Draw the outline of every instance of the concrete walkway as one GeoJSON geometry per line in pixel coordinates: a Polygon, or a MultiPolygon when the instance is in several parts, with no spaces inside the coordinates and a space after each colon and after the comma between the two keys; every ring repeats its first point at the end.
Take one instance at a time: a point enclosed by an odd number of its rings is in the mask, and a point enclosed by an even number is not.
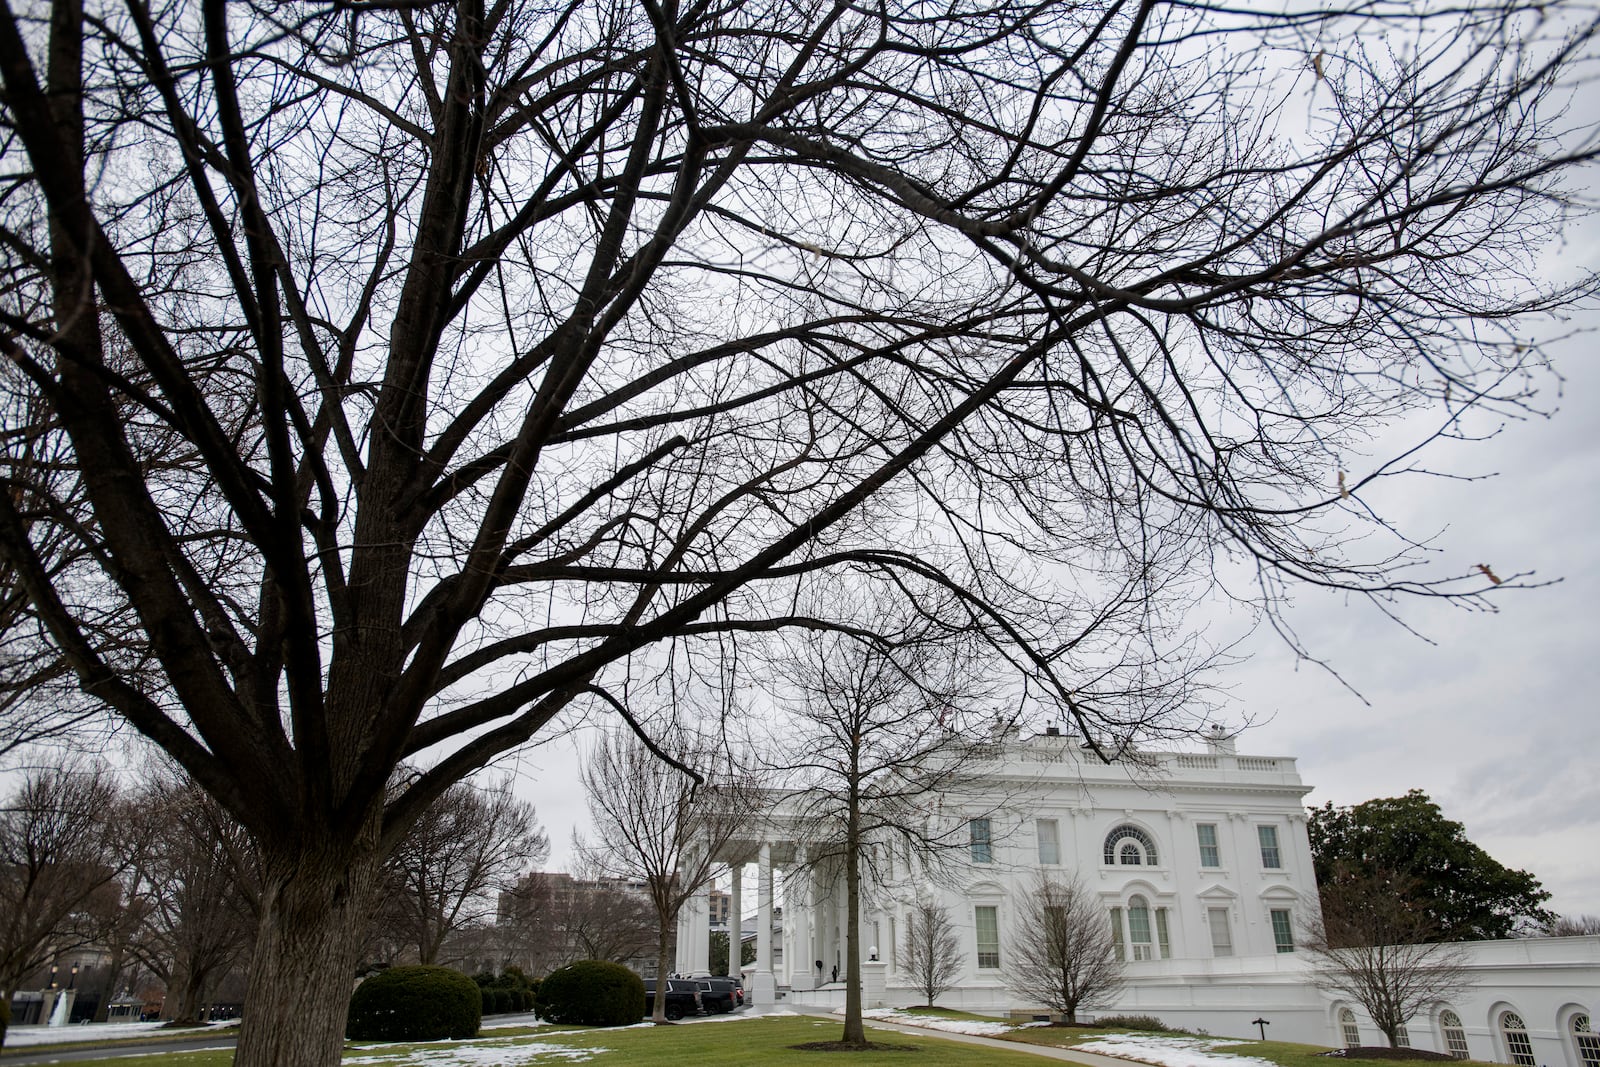
{"type": "MultiPolygon", "coordinates": [[[[866,1017],[864,1022],[868,1026],[915,1036],[935,1037],[961,1043],[991,1048],[1033,1053],[1046,1058],[1094,1067],[1128,1067],[1136,1061],[1094,1053],[952,1032],[946,1030],[866,1017]]],[[[789,1011],[842,1023],[842,1016],[826,1010],[791,1004],[787,1006],[789,1011]]]]}

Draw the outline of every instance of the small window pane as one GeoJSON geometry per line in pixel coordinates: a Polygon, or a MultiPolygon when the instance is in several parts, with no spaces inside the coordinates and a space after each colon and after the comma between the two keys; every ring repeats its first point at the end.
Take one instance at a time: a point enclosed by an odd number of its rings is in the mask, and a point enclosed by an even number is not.
{"type": "Polygon", "coordinates": [[[1141,865],[1141,854],[1137,845],[1132,842],[1126,842],[1120,847],[1119,862],[1123,865],[1141,865]]]}
{"type": "Polygon", "coordinates": [[[1571,1027],[1575,1044],[1584,1067],[1600,1067],[1600,1036],[1592,1032],[1589,1017],[1581,1014],[1573,1017],[1571,1027]]]}
{"type": "Polygon", "coordinates": [[[991,863],[993,858],[990,820],[985,818],[969,820],[969,836],[972,861],[978,863],[991,863]]]}
{"type": "Polygon", "coordinates": [[[1060,863],[1058,827],[1055,819],[1039,819],[1037,823],[1038,851],[1039,863],[1043,865],[1054,865],[1060,863]]]}
{"type": "Polygon", "coordinates": [[[1501,1017],[1501,1027],[1511,1062],[1519,1067],[1536,1067],[1536,1060],[1533,1053],[1530,1039],[1522,1019],[1515,1012],[1504,1012],[1501,1017]]]}
{"type": "Polygon", "coordinates": [[[1292,916],[1290,911],[1286,909],[1273,909],[1270,913],[1276,951],[1280,953],[1292,953],[1295,949],[1292,925],[1292,916]]]}
{"type": "Polygon", "coordinates": [[[1359,1031],[1354,1013],[1350,1009],[1346,1008],[1341,1010],[1339,1017],[1343,1041],[1347,1048],[1359,1048],[1361,1043],[1359,1031]]]}
{"type": "Polygon", "coordinates": [[[1202,867],[1211,868],[1216,868],[1221,866],[1216,824],[1198,824],[1196,828],[1200,855],[1200,863],[1202,867]]]}
{"type": "Polygon", "coordinates": [[[1000,965],[997,908],[993,906],[979,906],[975,908],[977,961],[977,966],[982,969],[997,969],[1000,965]]]}
{"type": "Polygon", "coordinates": [[[1464,1060],[1469,1058],[1469,1050],[1463,1026],[1459,1017],[1455,1012],[1447,1009],[1441,1013],[1440,1022],[1447,1053],[1454,1059],[1464,1060]]]}
{"type": "Polygon", "coordinates": [[[1215,957],[1228,957],[1233,955],[1231,939],[1231,931],[1227,908],[1209,908],[1207,913],[1213,951],[1215,957]]]}
{"type": "Polygon", "coordinates": [[[1262,866],[1268,869],[1277,869],[1282,867],[1277,828],[1273,826],[1259,826],[1258,829],[1262,866]]]}

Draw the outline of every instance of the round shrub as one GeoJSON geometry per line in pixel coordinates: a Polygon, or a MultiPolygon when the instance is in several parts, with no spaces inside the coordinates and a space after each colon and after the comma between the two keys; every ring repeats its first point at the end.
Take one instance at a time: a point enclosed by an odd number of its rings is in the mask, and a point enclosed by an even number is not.
{"type": "Polygon", "coordinates": [[[393,967],[365,980],[356,990],[349,1005],[347,1037],[365,1041],[418,1041],[471,1038],[477,1034],[483,1009],[478,986],[467,976],[448,968],[428,966],[393,967]]]}
{"type": "Polygon", "coordinates": [[[496,988],[485,991],[487,1004],[493,1007],[486,1009],[486,1014],[490,1011],[495,1014],[503,1014],[511,1010],[511,991],[504,988],[496,988]]]}
{"type": "Polygon", "coordinates": [[[631,1025],[640,1021],[644,1013],[644,990],[642,981],[634,972],[619,964],[586,959],[554,971],[541,981],[537,994],[535,1009],[541,1018],[552,1023],[603,1026],[631,1025]]]}

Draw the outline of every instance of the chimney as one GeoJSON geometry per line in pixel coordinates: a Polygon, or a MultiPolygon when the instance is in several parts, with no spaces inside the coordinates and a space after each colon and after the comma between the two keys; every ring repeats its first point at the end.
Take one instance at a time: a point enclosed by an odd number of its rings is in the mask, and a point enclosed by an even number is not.
{"type": "Polygon", "coordinates": [[[1216,754],[1234,755],[1237,751],[1235,737],[1229,734],[1225,727],[1220,724],[1213,724],[1206,730],[1204,735],[1208,752],[1216,754]]]}

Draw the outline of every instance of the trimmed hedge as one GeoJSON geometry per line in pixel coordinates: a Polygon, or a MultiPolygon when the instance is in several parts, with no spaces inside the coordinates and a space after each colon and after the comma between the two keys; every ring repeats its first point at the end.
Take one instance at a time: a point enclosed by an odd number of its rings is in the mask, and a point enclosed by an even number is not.
{"type": "Polygon", "coordinates": [[[477,985],[465,975],[448,968],[429,966],[392,967],[367,979],[355,991],[350,1002],[346,1034],[350,1039],[366,1041],[421,1041],[470,1038],[477,1035],[482,1013],[482,1002],[477,985]]]}
{"type": "Polygon", "coordinates": [[[1095,1022],[1096,1027],[1128,1030],[1143,1031],[1184,1032],[1167,1026],[1158,1018],[1147,1015],[1126,1014],[1128,1015],[1114,1015],[1097,1018],[1095,1022]]]}
{"type": "Polygon", "coordinates": [[[645,1000],[643,982],[634,972],[619,964],[586,959],[554,971],[540,982],[535,1007],[540,1018],[553,1023],[600,1026],[618,1026],[636,1024],[643,1018],[645,1000]]]}

